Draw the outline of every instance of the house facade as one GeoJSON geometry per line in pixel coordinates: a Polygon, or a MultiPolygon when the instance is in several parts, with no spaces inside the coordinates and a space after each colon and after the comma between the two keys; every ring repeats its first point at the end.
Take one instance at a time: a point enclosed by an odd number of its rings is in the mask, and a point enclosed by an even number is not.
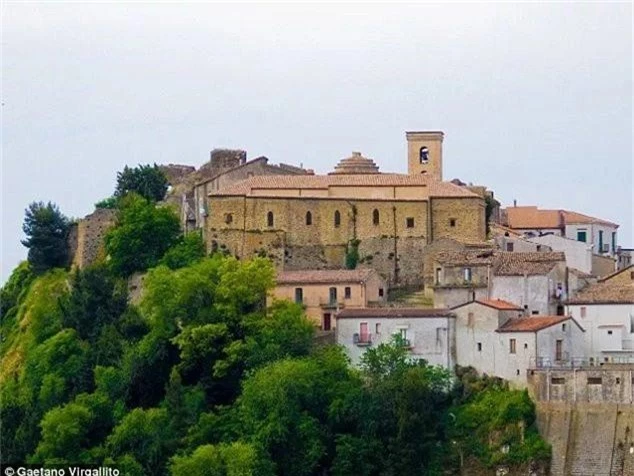
{"type": "Polygon", "coordinates": [[[465,304],[452,309],[456,316],[456,359],[459,366],[472,366],[480,372],[506,379],[515,387],[522,388],[526,386],[526,371],[530,368],[567,365],[574,355],[581,355],[583,348],[583,329],[569,316],[538,316],[524,317],[522,309],[515,304],[500,300],[483,300],[465,304]]]}
{"type": "Polygon", "coordinates": [[[335,327],[335,314],[342,309],[356,309],[385,303],[387,295],[387,289],[385,281],[373,269],[360,269],[350,270],[320,270],[280,271],[277,276],[276,285],[272,293],[272,298],[289,300],[304,305],[308,317],[321,329],[327,331],[335,327]]]}
{"type": "Polygon", "coordinates": [[[527,238],[530,242],[544,246],[548,246],[552,251],[563,252],[565,256],[567,266],[581,271],[585,273],[592,274],[593,269],[592,254],[592,247],[586,243],[562,236],[553,234],[544,235],[527,238]]]}
{"type": "Polygon", "coordinates": [[[565,311],[575,318],[586,330],[584,338],[584,355],[594,362],[607,362],[634,361],[634,284],[606,281],[591,285],[583,290],[574,298],[567,301],[565,311]]]}
{"type": "Polygon", "coordinates": [[[455,318],[453,313],[446,309],[421,309],[387,308],[352,309],[345,308],[337,314],[336,340],[338,344],[344,347],[353,364],[358,366],[366,350],[384,343],[390,343],[395,334],[401,336],[411,359],[425,359],[428,363],[453,370],[456,362],[455,337],[455,318]]]}

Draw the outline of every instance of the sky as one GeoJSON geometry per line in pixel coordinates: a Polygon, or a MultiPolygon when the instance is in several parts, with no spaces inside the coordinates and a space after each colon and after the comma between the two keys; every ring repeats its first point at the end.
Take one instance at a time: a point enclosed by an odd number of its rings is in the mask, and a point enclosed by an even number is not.
{"type": "Polygon", "coordinates": [[[255,4],[229,5],[197,3],[6,3],[2,5],[2,212],[1,283],[27,252],[21,245],[24,210],[31,201],[54,201],[68,217],[82,217],[94,210],[94,203],[112,194],[118,169],[143,163],[178,163],[198,166],[207,161],[211,148],[245,148],[250,158],[265,155],[274,163],[291,163],[326,172],[354,150],[374,159],[383,171],[407,172],[406,130],[443,130],[444,177],[488,186],[502,204],[535,205],[544,208],[565,208],[620,223],[619,245],[633,248],[632,53],[632,5],[628,3],[509,3],[388,5],[364,4],[255,4]]]}

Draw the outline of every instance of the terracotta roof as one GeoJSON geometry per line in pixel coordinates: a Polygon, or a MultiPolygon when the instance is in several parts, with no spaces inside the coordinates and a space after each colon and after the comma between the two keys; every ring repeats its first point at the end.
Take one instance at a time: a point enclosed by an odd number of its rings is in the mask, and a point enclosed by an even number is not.
{"type": "Polygon", "coordinates": [[[511,228],[495,223],[491,223],[490,227],[492,234],[496,236],[506,236],[516,238],[523,238],[523,234],[516,231],[511,228]]]}
{"type": "Polygon", "coordinates": [[[507,207],[505,210],[509,227],[515,229],[550,229],[561,228],[566,224],[600,224],[618,227],[617,224],[604,220],[568,210],[560,210],[539,209],[535,206],[518,206],[514,207],[507,207]]]}
{"type": "Polygon", "coordinates": [[[498,299],[483,299],[475,301],[483,305],[494,308],[500,310],[521,310],[523,309],[519,306],[510,302],[498,299]]]}
{"type": "Polygon", "coordinates": [[[329,174],[379,174],[379,167],[375,164],[373,160],[365,157],[359,152],[352,152],[351,156],[340,161],[335,167],[334,171],[329,174]]]}
{"type": "Polygon", "coordinates": [[[543,275],[549,273],[557,263],[561,262],[565,263],[565,254],[562,252],[497,252],[494,256],[493,271],[494,275],[500,276],[527,275],[543,275]]]}
{"type": "Polygon", "coordinates": [[[622,273],[627,271],[629,272],[634,271],[634,264],[633,264],[612,273],[599,279],[598,278],[598,282],[603,282],[607,281],[616,276],[622,273]]]}
{"type": "MultiPolygon", "coordinates": [[[[423,200],[430,196],[435,197],[480,197],[466,189],[447,182],[439,182],[428,176],[422,175],[388,174],[380,173],[378,174],[344,174],[322,175],[279,175],[257,176],[252,177],[217,191],[210,192],[210,196],[277,196],[277,189],[325,190],[331,187],[351,187],[350,197],[356,196],[355,187],[385,187],[406,186],[425,187],[427,192],[424,196],[409,200],[423,200]]],[[[341,195],[333,198],[346,198],[341,195]]]]}
{"type": "Polygon", "coordinates": [[[336,270],[310,270],[288,271],[280,271],[277,275],[277,284],[308,284],[353,283],[365,282],[371,275],[376,274],[376,271],[372,269],[356,269],[354,270],[342,269],[336,270]]]}
{"type": "Polygon", "coordinates": [[[360,308],[358,309],[342,309],[337,315],[337,319],[346,318],[420,318],[443,317],[456,317],[449,309],[430,309],[408,308],[360,308]]]}
{"type": "Polygon", "coordinates": [[[621,284],[605,282],[593,284],[588,286],[578,293],[576,297],[572,298],[567,301],[568,304],[634,304],[634,283],[628,284],[621,284]]]}
{"type": "Polygon", "coordinates": [[[498,332],[536,332],[568,320],[574,320],[569,316],[530,316],[532,317],[516,318],[510,319],[496,330],[498,332]]]}
{"type": "Polygon", "coordinates": [[[435,261],[444,265],[455,266],[479,266],[492,265],[492,270],[494,275],[501,276],[505,275],[509,276],[518,275],[541,275],[549,273],[555,265],[560,262],[565,262],[565,254],[562,252],[510,252],[479,250],[471,250],[467,251],[442,251],[437,253],[435,257],[435,261]]]}

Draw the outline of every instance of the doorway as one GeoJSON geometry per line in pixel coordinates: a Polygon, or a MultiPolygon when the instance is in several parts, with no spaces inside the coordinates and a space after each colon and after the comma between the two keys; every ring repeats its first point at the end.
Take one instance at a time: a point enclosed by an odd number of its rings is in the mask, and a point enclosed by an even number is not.
{"type": "Polygon", "coordinates": [[[327,331],[331,330],[331,314],[329,313],[325,313],[323,316],[322,330],[327,331]]]}

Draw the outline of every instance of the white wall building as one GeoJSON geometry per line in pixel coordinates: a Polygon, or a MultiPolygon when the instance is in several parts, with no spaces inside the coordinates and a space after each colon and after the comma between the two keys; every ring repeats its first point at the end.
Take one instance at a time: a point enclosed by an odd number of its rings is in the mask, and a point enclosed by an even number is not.
{"type": "Polygon", "coordinates": [[[498,300],[487,300],[468,303],[452,309],[456,315],[456,359],[459,366],[471,366],[480,372],[506,379],[515,387],[522,388],[526,386],[526,370],[530,368],[568,365],[576,355],[582,355],[583,347],[583,330],[579,324],[569,316],[551,316],[519,317],[522,312],[519,307],[509,302],[498,300]]]}
{"type": "Polygon", "coordinates": [[[584,342],[584,355],[596,362],[624,361],[634,361],[634,284],[625,284],[604,282],[590,285],[567,303],[567,312],[575,318],[586,330],[584,342]]]}
{"type": "Polygon", "coordinates": [[[574,239],[559,236],[552,234],[548,234],[527,239],[536,244],[544,245],[549,247],[554,251],[564,252],[567,266],[581,271],[585,273],[592,273],[592,246],[574,239]]]}
{"type": "Polygon", "coordinates": [[[343,309],[337,315],[337,323],[335,332],[337,343],[343,346],[354,365],[359,365],[362,356],[368,348],[374,347],[382,343],[388,343],[392,341],[393,335],[398,334],[406,341],[410,356],[414,359],[424,359],[430,364],[444,367],[453,371],[455,364],[455,315],[446,309],[411,309],[389,308],[368,308],[366,309],[343,309]]]}

